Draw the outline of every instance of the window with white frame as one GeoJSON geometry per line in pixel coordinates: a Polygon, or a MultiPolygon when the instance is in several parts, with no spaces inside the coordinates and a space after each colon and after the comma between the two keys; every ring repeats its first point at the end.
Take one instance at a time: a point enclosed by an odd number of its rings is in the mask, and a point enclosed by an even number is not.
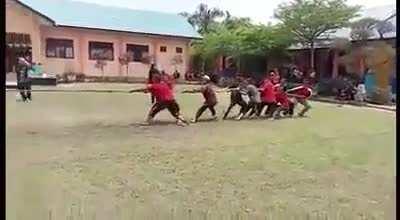
{"type": "Polygon", "coordinates": [[[61,39],[47,38],[46,41],[46,57],[53,58],[58,58],[73,59],[74,57],[74,53],[73,40],[65,39],[61,39]]]}
{"type": "Polygon", "coordinates": [[[89,44],[89,59],[92,60],[104,60],[113,61],[114,59],[114,52],[113,43],[105,42],[100,42],[90,41],[89,44]]]}

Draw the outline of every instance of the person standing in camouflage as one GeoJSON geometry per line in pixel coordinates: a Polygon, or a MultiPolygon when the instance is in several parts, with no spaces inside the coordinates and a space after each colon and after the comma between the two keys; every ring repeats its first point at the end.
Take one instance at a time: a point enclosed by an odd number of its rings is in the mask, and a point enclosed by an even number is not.
{"type": "Polygon", "coordinates": [[[21,97],[24,102],[31,101],[32,101],[31,86],[31,80],[28,74],[28,71],[32,66],[30,62],[30,51],[20,53],[17,57],[17,63],[16,67],[17,81],[17,87],[20,93],[21,97]]]}

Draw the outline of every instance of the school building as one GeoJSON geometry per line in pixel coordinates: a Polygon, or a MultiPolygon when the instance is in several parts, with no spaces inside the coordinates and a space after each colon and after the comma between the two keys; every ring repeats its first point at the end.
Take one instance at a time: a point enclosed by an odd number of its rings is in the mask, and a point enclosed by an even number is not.
{"type": "Polygon", "coordinates": [[[181,15],[156,12],[104,6],[76,1],[64,0],[6,0],[6,73],[13,72],[15,67],[16,59],[16,53],[21,50],[31,49],[32,62],[41,64],[45,74],[82,73],[89,76],[117,76],[146,77],[150,66],[152,62],[167,72],[172,73],[175,69],[184,74],[188,69],[190,58],[188,48],[191,40],[200,37],[190,24],[181,15]],[[129,72],[125,66],[121,65],[120,59],[128,54],[130,55],[129,72]],[[100,61],[106,61],[102,71],[99,67],[100,61]]]}

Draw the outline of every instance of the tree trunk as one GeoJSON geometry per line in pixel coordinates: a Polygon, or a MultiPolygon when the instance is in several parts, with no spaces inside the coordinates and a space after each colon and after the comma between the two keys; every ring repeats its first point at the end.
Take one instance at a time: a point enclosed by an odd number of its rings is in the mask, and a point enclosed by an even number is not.
{"type": "Polygon", "coordinates": [[[241,63],[240,56],[238,56],[237,61],[237,72],[239,72],[240,74],[241,70],[241,63]]]}
{"type": "Polygon", "coordinates": [[[315,52],[314,43],[313,41],[310,45],[310,68],[313,69],[314,69],[314,54],[315,52]]]}
{"type": "Polygon", "coordinates": [[[380,40],[384,39],[383,33],[379,32],[378,31],[380,38],[380,40]]]}

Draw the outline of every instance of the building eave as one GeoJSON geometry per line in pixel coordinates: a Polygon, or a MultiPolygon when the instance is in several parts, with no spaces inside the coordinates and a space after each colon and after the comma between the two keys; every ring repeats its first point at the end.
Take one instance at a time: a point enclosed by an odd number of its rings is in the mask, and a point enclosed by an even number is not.
{"type": "Polygon", "coordinates": [[[133,34],[142,35],[146,35],[156,37],[157,37],[177,38],[191,40],[197,39],[201,39],[203,38],[187,36],[172,35],[164,34],[148,33],[142,32],[126,31],[109,29],[101,28],[95,28],[78,26],[64,25],[56,25],[56,27],[60,27],[76,29],[80,29],[98,31],[112,32],[121,33],[133,34]]]}

